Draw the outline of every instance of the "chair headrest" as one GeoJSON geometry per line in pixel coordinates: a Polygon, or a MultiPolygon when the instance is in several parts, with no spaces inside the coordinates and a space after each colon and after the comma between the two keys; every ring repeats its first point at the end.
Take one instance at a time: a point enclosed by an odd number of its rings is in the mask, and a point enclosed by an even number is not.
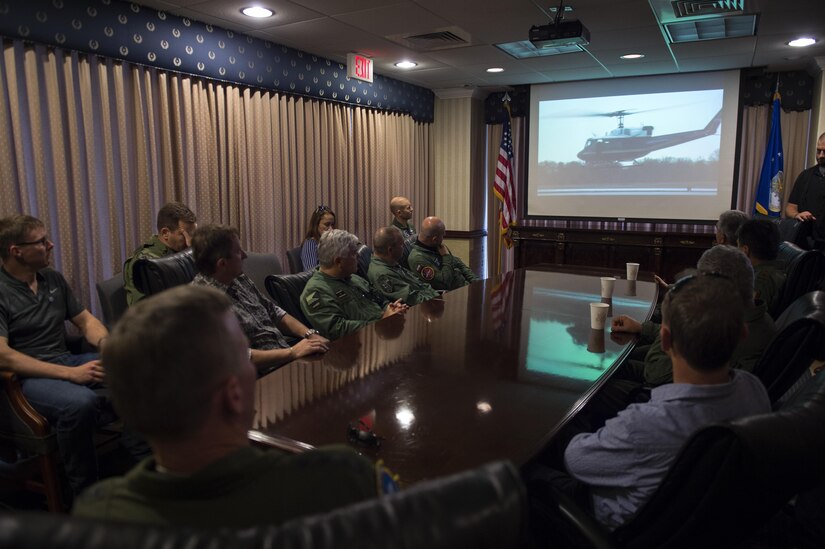
{"type": "Polygon", "coordinates": [[[524,487],[514,466],[505,462],[496,462],[480,468],[417,484],[405,490],[320,514],[296,518],[276,526],[266,525],[236,529],[200,530],[188,527],[147,525],[97,520],[46,513],[9,513],[0,515],[0,547],[51,547],[57,549],[82,546],[94,549],[112,547],[164,547],[170,549],[197,547],[226,548],[277,547],[299,547],[307,549],[326,549],[336,547],[382,547],[390,549],[446,549],[456,547],[523,547],[527,507],[524,487]]]}
{"type": "Polygon", "coordinates": [[[196,273],[192,249],[188,249],[183,251],[159,258],[141,258],[136,261],[134,267],[134,282],[137,290],[146,295],[151,295],[178,285],[186,284],[192,281],[196,273]]]}
{"type": "Polygon", "coordinates": [[[802,319],[809,319],[825,325],[825,291],[812,291],[797,298],[780,316],[776,322],[777,329],[781,331],[793,323],[802,319]]]}

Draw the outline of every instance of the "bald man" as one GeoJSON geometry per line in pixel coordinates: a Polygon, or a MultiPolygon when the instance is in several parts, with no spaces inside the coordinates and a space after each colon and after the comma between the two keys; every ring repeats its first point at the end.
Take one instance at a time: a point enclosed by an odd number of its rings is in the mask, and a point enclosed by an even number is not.
{"type": "Polygon", "coordinates": [[[442,220],[437,217],[426,217],[422,223],[421,230],[408,258],[410,268],[421,280],[430,284],[434,289],[447,291],[459,288],[479,279],[460,259],[452,255],[448,248],[442,243],[447,229],[442,220]]]}
{"type": "Polygon", "coordinates": [[[404,248],[404,241],[400,230],[394,226],[380,228],[374,235],[373,244],[374,250],[368,272],[368,277],[372,287],[390,301],[400,300],[410,306],[418,304],[438,296],[437,292],[427,283],[422,281],[413,273],[399,264],[404,248]]]}
{"type": "Polygon", "coordinates": [[[412,221],[413,208],[409,199],[402,196],[396,196],[391,199],[390,208],[393,218],[391,225],[396,227],[402,232],[402,236],[405,238],[415,235],[416,231],[412,221]]]}
{"type": "Polygon", "coordinates": [[[785,208],[786,217],[812,224],[812,233],[818,247],[825,247],[825,132],[819,136],[816,145],[816,165],[801,172],[795,182],[785,208]]]}

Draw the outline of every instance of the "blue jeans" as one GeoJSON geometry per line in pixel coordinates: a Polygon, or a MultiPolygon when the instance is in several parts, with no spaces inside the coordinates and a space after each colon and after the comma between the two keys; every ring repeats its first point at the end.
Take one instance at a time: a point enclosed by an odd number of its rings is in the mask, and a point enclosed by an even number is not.
{"type": "MultiPolygon", "coordinates": [[[[70,486],[75,494],[98,479],[98,462],[93,438],[97,428],[102,398],[89,387],[62,380],[46,378],[21,378],[21,385],[23,393],[34,409],[48,420],[56,432],[58,448],[70,486]]],[[[99,358],[97,353],[74,355],[66,353],[47,362],[69,366],[78,366],[99,358]]]]}

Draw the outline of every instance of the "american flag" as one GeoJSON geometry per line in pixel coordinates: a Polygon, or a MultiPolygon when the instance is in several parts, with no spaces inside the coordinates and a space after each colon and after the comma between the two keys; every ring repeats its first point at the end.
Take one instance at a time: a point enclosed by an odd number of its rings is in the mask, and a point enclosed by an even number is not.
{"type": "Polygon", "coordinates": [[[513,175],[513,144],[510,118],[509,114],[504,123],[504,128],[496,168],[494,183],[494,193],[501,202],[500,211],[500,233],[505,236],[505,241],[509,247],[511,243],[507,236],[509,227],[515,223],[516,217],[515,197],[513,175]]]}

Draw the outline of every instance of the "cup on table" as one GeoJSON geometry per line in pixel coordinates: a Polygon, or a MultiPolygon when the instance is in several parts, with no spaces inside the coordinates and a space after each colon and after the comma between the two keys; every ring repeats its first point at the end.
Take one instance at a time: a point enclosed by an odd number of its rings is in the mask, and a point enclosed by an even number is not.
{"type": "Polygon", "coordinates": [[[627,276],[627,280],[632,281],[638,280],[637,279],[640,263],[634,263],[628,262],[626,264],[627,276]]]}
{"type": "Polygon", "coordinates": [[[616,279],[613,277],[601,277],[601,298],[612,298],[615,283],[616,279]]]}
{"type": "Polygon", "coordinates": [[[627,283],[627,294],[625,295],[632,296],[636,296],[637,288],[637,281],[635,280],[629,280],[625,283],[627,283]]]}
{"type": "Polygon", "coordinates": [[[590,303],[591,321],[591,329],[598,330],[604,330],[609,306],[607,303],[595,303],[590,303]]]}

